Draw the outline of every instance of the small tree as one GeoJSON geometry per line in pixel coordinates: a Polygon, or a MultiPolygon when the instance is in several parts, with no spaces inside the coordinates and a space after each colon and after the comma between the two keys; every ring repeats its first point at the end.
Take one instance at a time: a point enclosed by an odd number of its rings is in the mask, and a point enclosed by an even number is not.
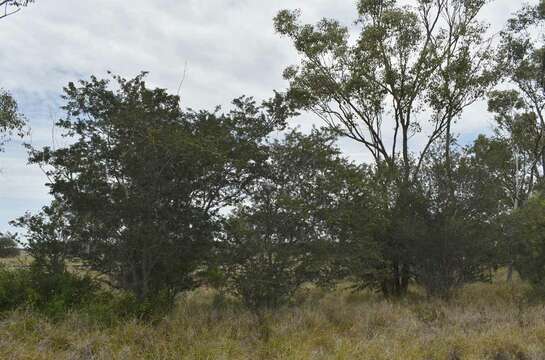
{"type": "Polygon", "coordinates": [[[19,250],[17,246],[17,243],[15,235],[9,233],[5,234],[0,232],[0,258],[6,258],[15,257],[19,255],[19,250]]]}
{"type": "Polygon", "coordinates": [[[11,222],[11,224],[25,229],[25,239],[24,250],[33,258],[33,266],[41,272],[49,274],[63,274],[66,270],[66,261],[71,258],[72,253],[69,247],[75,243],[71,240],[69,228],[71,218],[66,210],[61,205],[59,201],[53,201],[50,206],[45,206],[39,214],[33,215],[28,213],[24,216],[16,220],[11,222]]]}
{"type": "Polygon", "coordinates": [[[443,158],[441,149],[433,149],[424,164],[422,181],[419,186],[421,195],[416,199],[418,212],[415,227],[415,236],[420,238],[413,250],[415,279],[426,289],[429,295],[449,297],[451,290],[470,282],[488,280],[492,269],[497,261],[496,241],[498,237],[494,221],[497,211],[497,203],[494,197],[488,198],[492,193],[484,189],[496,185],[488,182],[487,173],[467,151],[452,151],[450,161],[443,158]]]}
{"type": "MultiPolygon", "coordinates": [[[[353,200],[362,195],[355,192],[351,182],[355,179],[361,180],[361,169],[349,163],[340,156],[339,150],[331,145],[333,139],[330,134],[313,131],[308,137],[297,132],[288,133],[284,141],[271,144],[264,173],[252,188],[248,201],[238,208],[226,224],[225,241],[220,244],[230,287],[249,307],[256,309],[277,307],[289,301],[297,288],[304,282],[324,283],[346,273],[338,272],[346,265],[344,248],[341,244],[370,239],[357,237],[353,228],[347,227],[348,205],[353,205],[353,200]]],[[[360,206],[361,214],[352,214],[350,221],[359,222],[362,229],[366,224],[366,219],[374,214],[365,213],[370,209],[360,206]]],[[[369,247],[365,250],[370,253],[373,249],[369,247]]]]}
{"type": "Polygon", "coordinates": [[[522,278],[527,280],[537,289],[542,291],[545,290],[545,199],[540,195],[536,195],[531,198],[526,206],[513,212],[506,220],[513,232],[513,239],[516,256],[514,259],[514,266],[522,278]]]}

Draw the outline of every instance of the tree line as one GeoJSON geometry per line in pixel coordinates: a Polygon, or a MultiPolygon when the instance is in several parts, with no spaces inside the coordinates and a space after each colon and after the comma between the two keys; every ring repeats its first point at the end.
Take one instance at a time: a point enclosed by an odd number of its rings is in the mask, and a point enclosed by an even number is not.
{"type": "MultiPolygon", "coordinates": [[[[409,6],[400,6],[396,0],[360,0],[357,4],[356,34],[334,19],[324,19],[313,25],[301,23],[299,11],[282,10],[274,19],[275,30],[292,42],[300,61],[283,72],[290,86],[261,103],[244,96],[233,100],[231,111],[182,110],[179,96],[146,85],[144,72],[129,80],[113,74],[107,79],[92,77],[64,87],[64,117],[56,123],[70,144],[60,148],[28,146],[30,163],[43,167],[53,201],[37,214],[27,214],[11,223],[24,229],[24,245],[41,274],[66,273],[68,262],[77,262],[101,275],[100,280],[145,302],[161,293],[171,300],[176,294],[208,283],[237,296],[251,309],[271,308],[286,304],[304,282],[328,287],[348,278],[356,290],[370,288],[392,298],[405,296],[411,283],[423,287],[429,296],[449,297],[453,290],[470,282],[489,280],[497,268],[508,267],[508,282],[515,270],[537,288],[545,288],[545,36],[545,2],[524,6],[508,21],[497,42],[478,17],[487,0],[416,0],[409,6]],[[481,99],[488,99],[488,110],[494,117],[494,134],[480,135],[469,145],[461,145],[453,128],[467,108],[481,99]],[[340,138],[351,138],[373,157],[371,162],[359,165],[347,159],[335,143],[340,138]],[[289,120],[302,112],[312,113],[324,125],[306,134],[289,128],[289,120]]],[[[5,91],[0,98],[0,131],[7,135],[23,131],[24,123],[11,96],[5,91]]]]}

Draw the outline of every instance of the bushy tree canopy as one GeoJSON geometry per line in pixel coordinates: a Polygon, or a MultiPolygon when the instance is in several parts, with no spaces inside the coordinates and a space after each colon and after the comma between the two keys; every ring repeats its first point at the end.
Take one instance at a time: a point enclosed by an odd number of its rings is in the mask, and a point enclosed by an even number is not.
{"type": "Polygon", "coordinates": [[[299,286],[305,282],[325,283],[339,278],[339,273],[347,264],[344,246],[350,243],[354,251],[358,246],[360,259],[369,259],[376,255],[373,251],[371,231],[373,225],[369,220],[375,217],[370,191],[362,178],[363,169],[350,163],[342,157],[338,148],[333,145],[334,138],[329,133],[315,130],[310,134],[304,135],[296,131],[289,132],[283,141],[275,141],[270,145],[264,171],[251,188],[247,201],[240,205],[227,221],[224,242],[218,245],[222,248],[223,265],[227,273],[229,286],[252,308],[275,307],[287,302],[299,286]]]}
{"type": "Polygon", "coordinates": [[[170,95],[164,90],[147,88],[142,74],[130,80],[114,76],[114,82],[95,78],[75,84],[71,83],[65,88],[66,118],[57,123],[72,144],[58,149],[46,148],[32,151],[31,162],[43,164],[50,181],[48,186],[63,210],[71,213],[67,238],[76,256],[84,260],[91,268],[107,274],[115,286],[130,290],[141,299],[164,289],[172,292],[195,287],[193,272],[202,265],[212,246],[218,226],[220,208],[237,203],[246,186],[258,172],[264,156],[261,140],[280,120],[273,101],[259,108],[251,99],[242,97],[234,101],[234,110],[226,114],[202,111],[181,111],[178,96],[170,95]]]}

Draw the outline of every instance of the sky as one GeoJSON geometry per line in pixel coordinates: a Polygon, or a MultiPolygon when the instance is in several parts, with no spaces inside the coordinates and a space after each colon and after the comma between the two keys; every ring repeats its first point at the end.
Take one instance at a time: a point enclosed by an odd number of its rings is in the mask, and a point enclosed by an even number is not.
{"type": "MultiPolygon", "coordinates": [[[[231,99],[246,94],[261,100],[271,96],[274,89],[281,90],[287,86],[281,75],[286,66],[297,62],[297,55],[288,40],[274,33],[272,19],[280,9],[301,9],[303,22],[314,22],[324,17],[334,18],[349,26],[355,19],[355,0],[139,0],[36,0],[36,3],[14,15],[0,20],[3,56],[0,56],[0,86],[12,93],[30,124],[32,134],[23,140],[13,140],[0,155],[0,231],[13,230],[7,223],[27,211],[36,212],[50,201],[45,177],[39,167],[27,165],[27,154],[22,145],[23,141],[38,147],[46,145],[63,146],[63,140],[52,124],[64,114],[60,111],[62,88],[69,82],[87,78],[93,74],[104,78],[108,71],[130,78],[142,71],[149,71],[148,83],[176,93],[183,78],[180,94],[183,106],[195,109],[212,109],[218,104],[228,110],[231,99]]],[[[455,130],[463,141],[469,142],[479,133],[490,133],[492,116],[486,112],[486,106],[483,100],[469,108],[458,122],[455,130]]],[[[481,13],[481,20],[490,23],[490,33],[498,33],[512,12],[520,8],[524,2],[516,0],[492,0],[481,13]]],[[[359,145],[346,140],[339,143],[343,152],[356,161],[366,161],[368,156],[359,145]]],[[[309,129],[317,121],[309,114],[292,121],[291,125],[309,129]]]]}

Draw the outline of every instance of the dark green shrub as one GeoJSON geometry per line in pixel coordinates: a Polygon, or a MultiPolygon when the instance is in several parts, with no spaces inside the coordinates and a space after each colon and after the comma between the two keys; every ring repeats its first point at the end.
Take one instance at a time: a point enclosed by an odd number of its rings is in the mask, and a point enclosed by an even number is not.
{"type": "MultiPolygon", "coordinates": [[[[127,321],[127,320],[134,319],[150,323],[154,323],[162,319],[171,310],[174,303],[170,296],[166,296],[161,294],[143,301],[139,300],[135,295],[127,291],[109,290],[99,290],[94,293],[88,299],[72,309],[76,311],[78,318],[86,322],[92,326],[97,326],[101,328],[106,328],[118,325],[127,321]]],[[[52,304],[50,308],[54,308],[55,304],[52,304]]]]}
{"type": "Polygon", "coordinates": [[[363,169],[352,164],[342,157],[338,148],[333,145],[334,135],[326,131],[314,130],[311,134],[305,135],[297,131],[289,132],[283,141],[277,141],[270,144],[269,157],[262,165],[261,176],[253,185],[245,203],[240,205],[224,223],[224,241],[217,245],[223,262],[222,268],[227,288],[249,308],[256,310],[276,308],[291,303],[300,285],[308,282],[326,285],[338,277],[337,264],[339,257],[336,253],[340,243],[346,244],[346,239],[360,238],[367,234],[361,228],[356,236],[354,227],[346,226],[345,220],[339,220],[339,216],[350,217],[350,212],[364,228],[369,222],[360,214],[369,208],[361,206],[357,214],[348,203],[367,199],[367,189],[361,180],[364,175],[363,169]]]}
{"type": "Polygon", "coordinates": [[[11,310],[24,304],[27,300],[30,281],[30,274],[28,270],[10,270],[4,267],[0,267],[0,311],[11,310]]]}
{"type": "Polygon", "coordinates": [[[514,263],[515,267],[522,279],[526,280],[533,286],[535,294],[541,293],[545,295],[545,197],[541,194],[531,198],[525,206],[513,212],[510,216],[505,219],[505,227],[512,229],[513,241],[516,251],[516,255],[514,263]]]}
{"type": "Polygon", "coordinates": [[[32,269],[30,271],[30,289],[27,304],[31,307],[39,310],[52,317],[60,317],[68,311],[78,307],[92,300],[97,289],[96,285],[90,277],[86,276],[81,277],[68,272],[53,274],[42,273],[32,269]]]}
{"type": "Polygon", "coordinates": [[[68,272],[55,274],[40,272],[35,266],[28,269],[0,269],[0,311],[11,310],[20,307],[27,307],[42,312],[47,315],[54,318],[61,317],[69,311],[78,307],[92,300],[97,290],[96,284],[87,276],[82,277],[68,272]]]}

